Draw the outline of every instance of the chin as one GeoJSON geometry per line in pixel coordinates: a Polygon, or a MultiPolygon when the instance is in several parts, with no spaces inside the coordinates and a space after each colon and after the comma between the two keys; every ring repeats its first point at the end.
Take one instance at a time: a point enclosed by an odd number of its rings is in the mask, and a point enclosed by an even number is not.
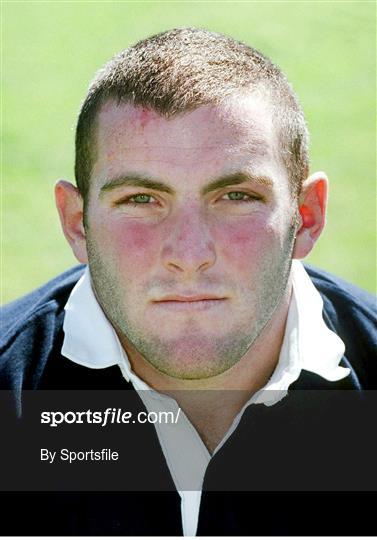
{"type": "Polygon", "coordinates": [[[206,379],[217,376],[225,372],[237,364],[250,348],[258,333],[253,321],[249,318],[246,323],[238,324],[234,323],[226,328],[219,328],[211,333],[199,325],[197,321],[180,329],[174,327],[169,329],[156,325],[146,324],[144,320],[135,326],[127,319],[117,333],[121,336],[121,343],[126,344],[125,349],[131,348],[137,353],[151,366],[161,373],[177,379],[206,379]]]}
{"type": "Polygon", "coordinates": [[[247,350],[249,346],[249,339],[234,341],[234,339],[230,340],[222,340],[206,338],[196,339],[186,337],[186,339],[175,340],[174,342],[166,343],[160,343],[156,348],[156,343],[152,346],[140,351],[147,362],[160,372],[174,378],[191,380],[206,379],[222,374],[231,368],[240,360],[247,350]]]}
{"type": "Polygon", "coordinates": [[[190,358],[190,361],[183,361],[179,362],[175,360],[168,361],[163,364],[153,366],[162,373],[170,377],[182,380],[199,380],[208,379],[220,375],[232,367],[232,365],[219,365],[218,361],[214,362],[201,360],[196,362],[195,359],[190,358]]]}

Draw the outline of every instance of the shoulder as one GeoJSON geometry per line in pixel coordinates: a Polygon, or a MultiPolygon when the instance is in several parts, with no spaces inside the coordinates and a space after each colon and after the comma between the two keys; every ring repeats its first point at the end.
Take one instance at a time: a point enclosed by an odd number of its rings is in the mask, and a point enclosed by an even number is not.
{"type": "Polygon", "coordinates": [[[350,365],[354,370],[362,387],[368,389],[377,387],[377,363],[376,359],[377,343],[377,299],[371,294],[327,272],[305,265],[306,270],[323,300],[323,316],[326,323],[342,340],[345,345],[345,356],[350,365]]]}
{"type": "Polygon", "coordinates": [[[63,273],[27,295],[2,307],[0,312],[2,332],[0,342],[0,370],[2,379],[21,377],[31,364],[39,364],[45,361],[53,345],[54,339],[62,324],[65,305],[72,289],[83,273],[85,266],[79,265],[63,273]]]}
{"type": "Polygon", "coordinates": [[[85,265],[78,265],[66,271],[30,293],[2,307],[1,308],[2,338],[0,345],[2,345],[8,333],[12,333],[26,322],[38,312],[43,311],[47,305],[59,309],[60,305],[66,301],[72,289],[83,273],[85,265]]]}
{"type": "Polygon", "coordinates": [[[375,296],[360,288],[330,273],[312,266],[305,264],[305,268],[315,286],[322,296],[340,307],[343,305],[345,308],[357,310],[366,317],[375,318],[377,314],[377,300],[375,296]]]}

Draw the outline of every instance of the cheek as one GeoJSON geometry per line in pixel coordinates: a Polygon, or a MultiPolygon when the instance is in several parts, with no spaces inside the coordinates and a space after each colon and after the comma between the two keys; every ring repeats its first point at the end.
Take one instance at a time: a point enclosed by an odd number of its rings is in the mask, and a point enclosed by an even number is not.
{"type": "Polygon", "coordinates": [[[217,228],[216,233],[216,241],[224,260],[238,271],[249,271],[253,267],[258,267],[263,260],[271,254],[278,241],[278,236],[277,232],[271,224],[267,224],[265,220],[245,219],[240,219],[235,223],[229,224],[225,227],[217,228]]]}
{"type": "Polygon", "coordinates": [[[106,229],[106,233],[102,236],[101,241],[104,251],[110,254],[111,258],[116,261],[124,269],[129,268],[132,273],[136,274],[145,268],[150,267],[157,253],[159,242],[155,227],[136,222],[132,222],[125,224],[121,224],[117,223],[109,224],[106,229]]]}

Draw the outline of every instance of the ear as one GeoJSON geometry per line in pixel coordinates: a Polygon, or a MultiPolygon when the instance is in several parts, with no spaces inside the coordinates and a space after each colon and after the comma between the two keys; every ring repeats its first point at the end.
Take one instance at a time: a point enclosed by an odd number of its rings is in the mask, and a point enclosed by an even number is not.
{"type": "Polygon", "coordinates": [[[293,254],[293,258],[302,259],[310,253],[321,233],[325,225],[328,189],[328,180],[326,174],[322,172],[317,172],[304,181],[299,199],[299,222],[293,254]]]}
{"type": "Polygon", "coordinates": [[[84,263],[88,263],[87,255],[85,231],[83,221],[83,201],[78,189],[70,183],[61,179],[55,186],[55,195],[56,205],[58,210],[63,231],[66,238],[79,262],[84,263]]]}

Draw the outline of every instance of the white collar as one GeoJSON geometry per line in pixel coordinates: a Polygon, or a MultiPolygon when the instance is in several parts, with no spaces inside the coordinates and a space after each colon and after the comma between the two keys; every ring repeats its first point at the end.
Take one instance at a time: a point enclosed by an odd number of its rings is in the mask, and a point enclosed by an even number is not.
{"type": "MultiPolygon", "coordinates": [[[[272,376],[267,385],[251,397],[233,421],[232,425],[215,451],[217,452],[237,427],[244,410],[250,403],[262,403],[272,405],[284,397],[290,384],[298,378],[302,369],[314,372],[329,380],[338,380],[348,375],[350,370],[338,366],[344,352],[344,344],[337,335],[327,328],[322,317],[322,300],[301,263],[293,260],[292,275],[293,289],[289,309],[285,333],[278,363],[272,376]]],[[[139,394],[148,410],[175,410],[179,406],[172,398],[154,391],[132,371],[127,357],[113,328],[105,316],[95,297],[91,285],[88,267],[73,290],[65,307],[66,313],[64,323],[65,336],[62,350],[62,354],[79,364],[97,369],[118,365],[127,381],[131,381],[136,390],[152,390],[139,394]]],[[[182,411],[180,425],[174,425],[174,433],[170,430],[171,426],[155,423],[156,432],[171,474],[181,498],[181,513],[184,536],[192,536],[196,534],[201,498],[201,488],[206,469],[211,457],[198,434],[182,411]],[[185,485],[197,485],[194,491],[187,491],[185,485]],[[181,430],[177,438],[177,429],[181,430]]]]}
{"type": "MultiPolygon", "coordinates": [[[[293,288],[288,315],[285,334],[277,366],[265,390],[281,390],[298,378],[301,368],[315,373],[330,381],[340,380],[348,375],[351,370],[338,366],[345,350],[344,343],[337,335],[326,326],[322,316],[323,300],[314,286],[300,261],[293,260],[291,273],[293,288]]],[[[92,290],[88,266],[72,291],[65,307],[65,317],[63,327],[65,334],[62,350],[62,354],[76,363],[94,369],[101,369],[115,365],[119,365],[126,380],[131,381],[137,390],[150,389],[142,380],[133,373],[128,359],[112,326],[104,314],[92,290]]]]}

